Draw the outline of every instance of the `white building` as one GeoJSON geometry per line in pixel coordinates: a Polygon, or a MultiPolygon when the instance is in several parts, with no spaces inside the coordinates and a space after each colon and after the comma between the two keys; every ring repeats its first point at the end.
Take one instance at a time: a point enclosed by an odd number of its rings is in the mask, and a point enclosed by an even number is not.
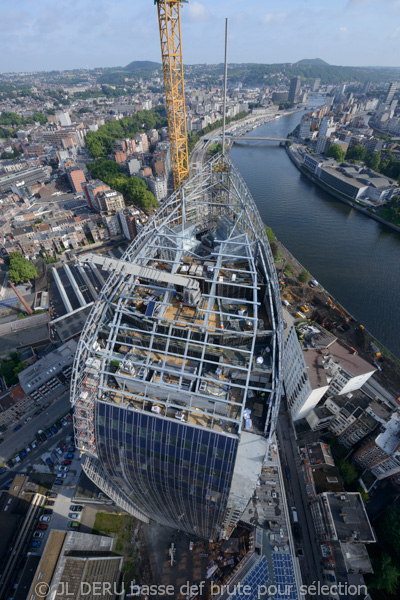
{"type": "Polygon", "coordinates": [[[305,417],[320,401],[330,386],[324,381],[320,382],[313,377],[314,372],[309,370],[304,359],[304,354],[297,336],[296,330],[293,324],[293,318],[287,310],[283,309],[284,318],[287,325],[285,332],[284,345],[284,383],[286,396],[288,405],[293,421],[299,420],[305,417]]]}
{"type": "Polygon", "coordinates": [[[62,112],[60,111],[55,113],[56,118],[60,124],[60,125],[65,127],[70,126],[71,126],[71,120],[70,116],[68,112],[62,112]]]}

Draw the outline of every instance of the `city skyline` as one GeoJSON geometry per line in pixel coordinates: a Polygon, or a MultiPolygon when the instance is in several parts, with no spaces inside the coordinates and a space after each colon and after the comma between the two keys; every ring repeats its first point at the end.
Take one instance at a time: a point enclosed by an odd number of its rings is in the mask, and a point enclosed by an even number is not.
{"type": "MultiPolygon", "coordinates": [[[[182,8],[184,62],[190,64],[223,62],[223,24],[225,16],[230,19],[229,62],[288,63],[304,58],[320,58],[333,65],[354,66],[395,66],[400,29],[396,24],[400,15],[400,2],[396,0],[341,0],[332,7],[322,7],[314,0],[304,0],[300,5],[292,0],[283,0],[277,9],[272,4],[266,5],[259,0],[252,2],[252,13],[245,13],[240,3],[223,1],[216,6],[209,0],[191,2],[182,8]]],[[[56,9],[48,0],[39,0],[34,6],[27,0],[21,0],[16,8],[10,0],[5,0],[0,9],[0,72],[16,72],[123,66],[134,60],[147,60],[160,61],[157,15],[153,3],[144,1],[139,4],[126,0],[109,3],[102,0],[95,5],[87,0],[68,2],[61,0],[56,9]]]]}

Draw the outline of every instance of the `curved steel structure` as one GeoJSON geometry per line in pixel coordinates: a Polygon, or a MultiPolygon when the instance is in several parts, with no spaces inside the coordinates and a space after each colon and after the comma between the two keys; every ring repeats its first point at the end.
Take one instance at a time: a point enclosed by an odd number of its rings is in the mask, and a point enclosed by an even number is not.
{"type": "Polygon", "coordinates": [[[230,160],[219,156],[212,160],[164,204],[127,250],[114,273],[108,280],[90,314],[78,346],[72,383],[76,444],[84,455],[83,468],[90,478],[122,507],[143,520],[151,519],[208,539],[229,535],[251,498],[272,440],[281,392],[282,327],[278,281],[264,226],[246,185],[230,160]]]}

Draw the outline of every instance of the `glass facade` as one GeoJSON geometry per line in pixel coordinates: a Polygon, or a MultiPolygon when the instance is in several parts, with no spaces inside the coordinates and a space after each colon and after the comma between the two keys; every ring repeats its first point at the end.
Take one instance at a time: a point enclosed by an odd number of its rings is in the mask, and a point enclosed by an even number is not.
{"type": "Polygon", "coordinates": [[[179,526],[186,531],[202,537],[213,538],[219,533],[219,528],[225,509],[231,482],[238,443],[237,439],[155,416],[100,402],[97,406],[97,442],[100,459],[104,471],[138,508],[147,513],[150,517],[173,527],[179,526]]]}

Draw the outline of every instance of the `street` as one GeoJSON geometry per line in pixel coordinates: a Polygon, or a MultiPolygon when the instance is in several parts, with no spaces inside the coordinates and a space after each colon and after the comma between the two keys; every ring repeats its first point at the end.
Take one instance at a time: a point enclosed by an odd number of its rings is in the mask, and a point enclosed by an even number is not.
{"type": "Polygon", "coordinates": [[[315,535],[315,531],[310,509],[308,505],[309,500],[306,492],[303,471],[293,431],[292,425],[288,423],[288,419],[284,404],[282,401],[277,426],[277,435],[280,446],[280,453],[283,471],[285,471],[285,466],[288,466],[290,471],[290,479],[285,478],[285,486],[289,506],[296,506],[299,523],[299,532],[294,537],[296,552],[298,548],[302,548],[304,556],[300,558],[300,565],[304,582],[307,586],[316,580],[322,580],[320,569],[320,559],[315,535]]]}
{"type": "MultiPolygon", "coordinates": [[[[59,397],[52,400],[50,406],[45,409],[37,417],[32,414],[37,410],[37,406],[33,407],[31,412],[25,416],[32,415],[32,420],[25,424],[20,420],[22,428],[16,432],[7,430],[2,436],[4,441],[0,444],[0,465],[8,460],[16,453],[23,449],[35,439],[36,432],[40,429],[44,431],[58,419],[67,413],[72,408],[69,401],[70,389],[66,389],[59,397]]],[[[20,463],[22,468],[24,463],[20,463]]]]}

